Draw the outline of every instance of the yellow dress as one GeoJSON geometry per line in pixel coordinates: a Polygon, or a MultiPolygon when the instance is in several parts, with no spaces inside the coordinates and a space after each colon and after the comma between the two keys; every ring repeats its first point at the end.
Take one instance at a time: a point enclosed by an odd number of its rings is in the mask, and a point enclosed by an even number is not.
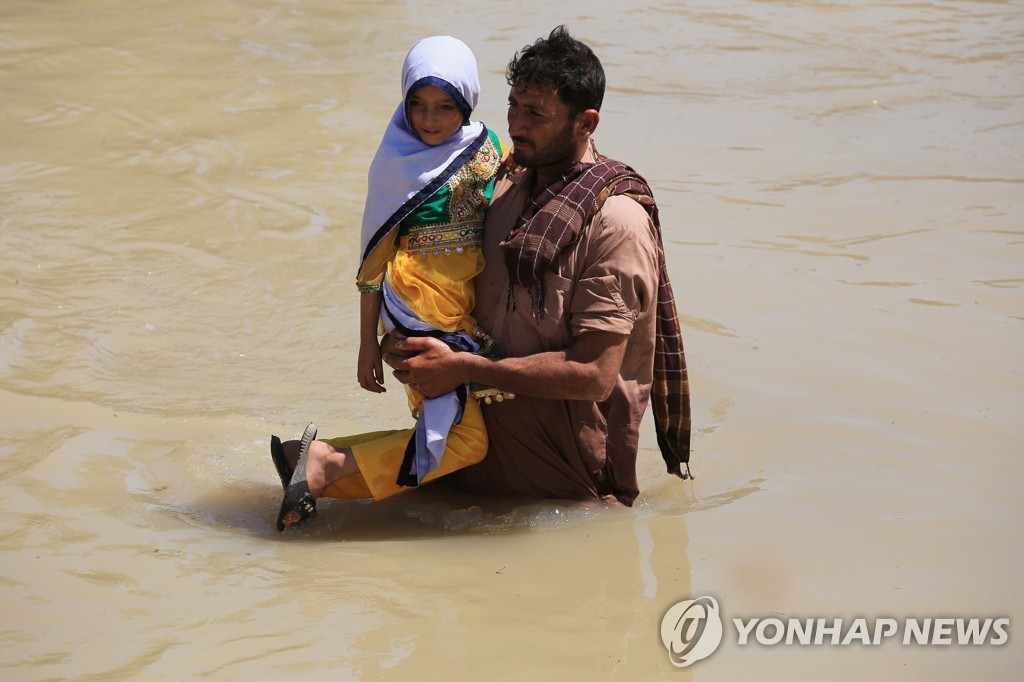
{"type": "MultiPolygon", "coordinates": [[[[489,130],[487,141],[440,189],[418,207],[396,227],[394,239],[385,239],[365,260],[356,281],[360,289],[376,288],[385,277],[389,287],[420,320],[443,332],[464,332],[486,347],[490,339],[476,324],[472,312],[475,300],[473,279],[483,270],[482,238],[484,213],[493,191],[496,174],[505,150],[496,134],[489,130]]],[[[381,431],[324,440],[336,447],[350,448],[362,473],[334,482],[325,492],[325,496],[345,499],[372,498],[379,500],[410,489],[398,484],[396,478],[415,428],[381,431]]],[[[482,460],[486,454],[488,442],[480,407],[474,399],[467,399],[460,422],[451,427],[439,467],[423,477],[422,484],[482,460]]],[[[411,412],[417,415],[424,396],[406,386],[411,412]]]]}

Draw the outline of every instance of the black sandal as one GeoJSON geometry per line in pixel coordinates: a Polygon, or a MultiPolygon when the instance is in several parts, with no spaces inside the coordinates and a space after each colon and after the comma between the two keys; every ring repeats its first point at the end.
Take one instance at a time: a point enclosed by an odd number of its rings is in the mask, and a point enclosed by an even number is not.
{"type": "Polygon", "coordinates": [[[294,470],[288,463],[283,451],[281,440],[276,436],[272,434],[270,442],[270,447],[272,459],[282,484],[282,488],[286,493],[294,471],[294,470]]]}
{"type": "Polygon", "coordinates": [[[282,532],[286,529],[284,519],[290,512],[295,511],[299,513],[301,517],[293,526],[315,516],[316,512],[316,501],[309,488],[306,478],[306,466],[309,448],[316,436],[317,430],[315,425],[311,424],[306,427],[301,440],[299,455],[295,468],[284,492],[284,496],[276,524],[277,531],[282,532]]]}

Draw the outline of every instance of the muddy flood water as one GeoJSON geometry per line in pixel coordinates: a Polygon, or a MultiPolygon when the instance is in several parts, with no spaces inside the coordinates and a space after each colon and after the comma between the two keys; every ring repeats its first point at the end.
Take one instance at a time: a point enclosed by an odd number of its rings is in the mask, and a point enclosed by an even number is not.
{"type": "Polygon", "coordinates": [[[1024,2],[686,1],[625,6],[609,2],[518,3],[285,0],[70,1],[3,0],[0,11],[0,680],[552,680],[1015,680],[1024,666],[1021,571],[1024,555],[1024,2]],[[326,501],[314,523],[280,536],[273,527],[282,491],[267,451],[271,433],[294,439],[311,420],[328,436],[411,425],[400,390],[368,394],[355,381],[358,304],[354,281],[367,167],[400,92],[401,61],[414,40],[433,34],[457,35],[478,55],[484,92],[476,116],[506,137],[504,66],[515,51],[560,23],[591,45],[604,63],[609,84],[596,141],[601,151],[635,166],[651,183],[661,208],[669,267],[684,323],[694,403],[693,482],[665,476],[649,415],[640,444],[641,497],[631,509],[595,509],[572,503],[470,498],[427,488],[380,504],[326,501]],[[724,632],[717,652],[684,668],[673,664],[661,635],[662,618],[676,603],[700,597],[716,599],[724,632]],[[778,629],[807,619],[842,620],[839,635],[802,645],[778,629]],[[895,623],[894,635],[849,634],[857,621],[895,623]],[[923,644],[903,638],[914,619],[938,625],[923,644]],[[974,642],[957,632],[974,617],[990,628],[974,642]]]}

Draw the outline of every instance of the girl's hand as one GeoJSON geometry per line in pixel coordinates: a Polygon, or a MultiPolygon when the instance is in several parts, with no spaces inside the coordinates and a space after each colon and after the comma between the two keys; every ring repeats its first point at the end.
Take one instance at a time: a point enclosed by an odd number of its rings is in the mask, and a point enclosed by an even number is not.
{"type": "Polygon", "coordinates": [[[365,341],[360,344],[357,368],[357,379],[361,387],[368,391],[376,393],[387,392],[383,385],[384,381],[383,367],[381,349],[375,339],[373,342],[365,341]]]}
{"type": "Polygon", "coordinates": [[[519,165],[515,162],[513,150],[510,150],[502,160],[501,159],[500,168],[508,175],[513,175],[523,170],[523,167],[519,165]]]}

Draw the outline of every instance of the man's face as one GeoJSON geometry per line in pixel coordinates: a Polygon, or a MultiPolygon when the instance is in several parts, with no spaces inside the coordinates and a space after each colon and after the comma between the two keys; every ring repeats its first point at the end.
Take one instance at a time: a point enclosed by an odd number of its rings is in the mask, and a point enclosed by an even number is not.
{"type": "Polygon", "coordinates": [[[514,159],[517,164],[527,168],[570,165],[576,161],[576,156],[580,147],[575,117],[570,117],[570,108],[558,95],[554,89],[541,88],[531,84],[522,84],[511,87],[508,103],[508,127],[513,146],[514,159]]]}

